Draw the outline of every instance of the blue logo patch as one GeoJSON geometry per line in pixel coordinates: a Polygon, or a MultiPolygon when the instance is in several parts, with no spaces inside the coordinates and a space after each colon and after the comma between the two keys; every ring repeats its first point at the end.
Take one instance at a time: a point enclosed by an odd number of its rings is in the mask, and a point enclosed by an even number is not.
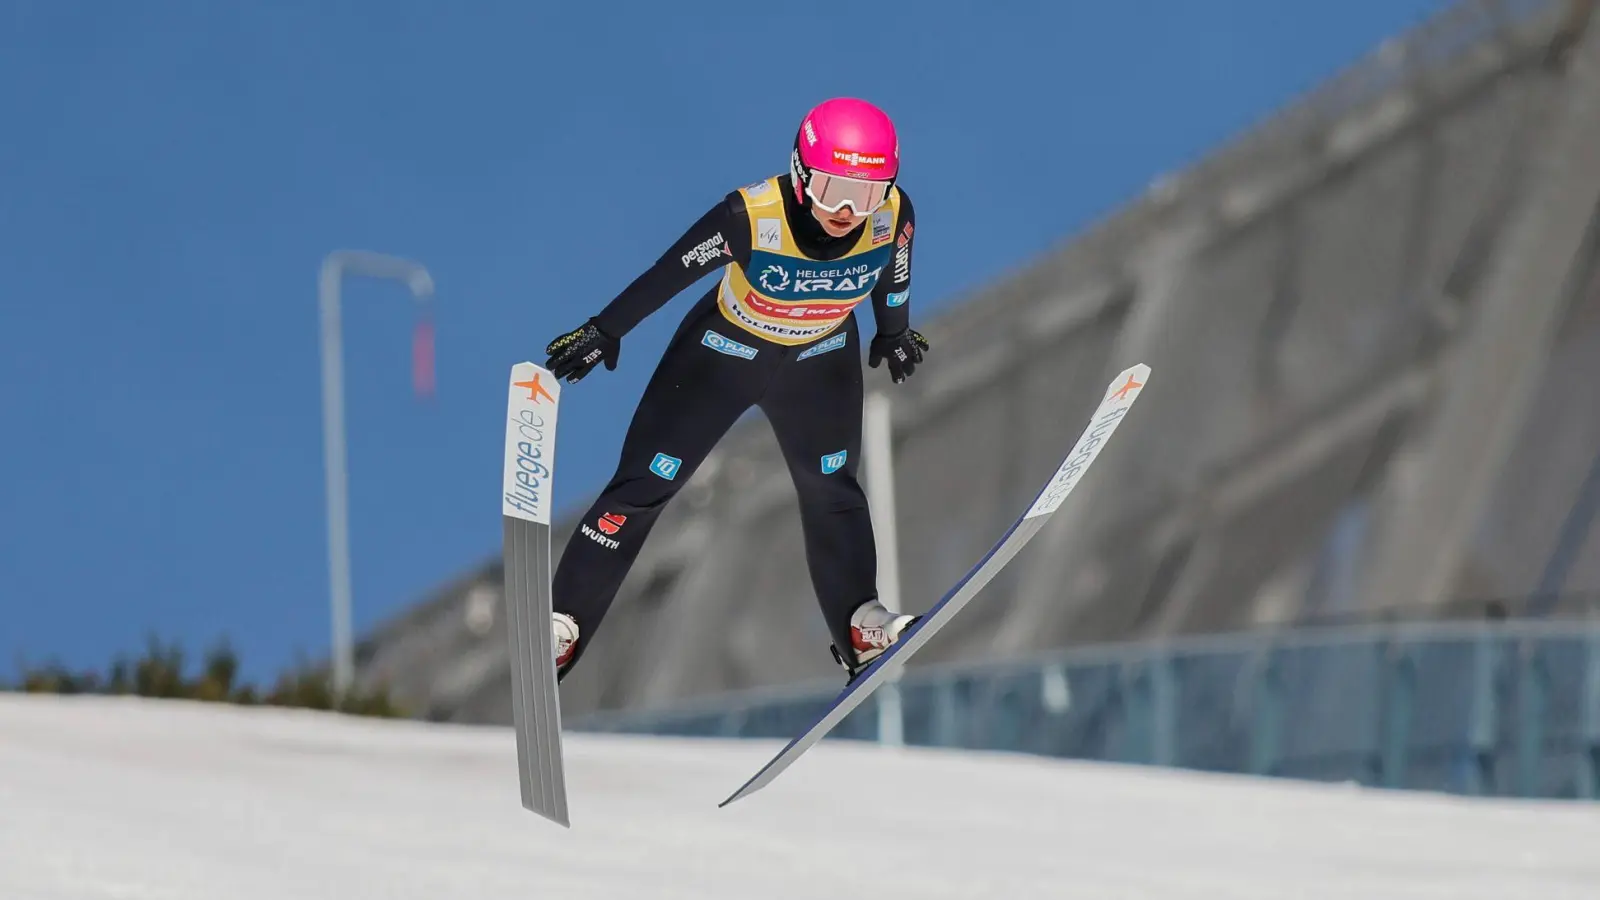
{"type": "Polygon", "coordinates": [[[909,288],[908,290],[896,293],[890,293],[887,297],[887,305],[891,307],[897,307],[906,303],[909,298],[909,288]]]}
{"type": "Polygon", "coordinates": [[[870,293],[890,260],[891,245],[884,246],[832,262],[822,262],[785,256],[760,249],[754,250],[744,272],[752,284],[769,297],[782,301],[837,300],[852,299],[870,293]]]}
{"type": "Polygon", "coordinates": [[[669,481],[674,479],[682,464],[680,459],[658,452],[650,466],[650,470],[655,474],[669,481]]]}
{"type": "Polygon", "coordinates": [[[753,359],[758,353],[757,349],[727,338],[711,330],[706,330],[701,344],[725,354],[742,358],[748,360],[753,359]]]}
{"type": "Polygon", "coordinates": [[[830,474],[839,470],[845,465],[847,458],[847,450],[842,450],[836,453],[826,455],[821,458],[821,469],[824,474],[830,474]]]}
{"type": "Polygon", "coordinates": [[[806,349],[796,357],[796,362],[810,357],[843,347],[847,343],[848,333],[840,333],[816,344],[806,349]]]}

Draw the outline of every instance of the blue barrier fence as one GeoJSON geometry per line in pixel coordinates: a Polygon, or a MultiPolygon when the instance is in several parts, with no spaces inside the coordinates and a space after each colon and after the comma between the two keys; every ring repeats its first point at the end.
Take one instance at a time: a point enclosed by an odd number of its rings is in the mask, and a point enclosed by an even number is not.
{"type": "MultiPolygon", "coordinates": [[[[844,720],[828,738],[1028,753],[1482,795],[1600,799],[1600,623],[1485,621],[1281,630],[1077,648],[1008,662],[913,668],[844,720]]],[[[788,688],[721,695],[671,709],[594,714],[569,724],[576,731],[790,739],[824,709],[843,681],[832,679],[788,688]]]]}

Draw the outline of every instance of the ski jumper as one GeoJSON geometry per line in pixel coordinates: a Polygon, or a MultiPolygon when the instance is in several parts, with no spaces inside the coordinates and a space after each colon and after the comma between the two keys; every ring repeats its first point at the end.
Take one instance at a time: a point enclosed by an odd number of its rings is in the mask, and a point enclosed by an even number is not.
{"type": "Polygon", "coordinates": [[[829,633],[839,646],[850,646],[850,612],[877,596],[875,543],[866,499],[858,479],[864,382],[855,307],[869,304],[879,334],[893,334],[908,327],[910,271],[914,215],[910,199],[896,186],[885,204],[846,236],[834,238],[795,200],[791,178],[786,173],[729,193],[594,319],[600,330],[618,339],[677,294],[719,266],[723,277],[687,311],[652,375],[627,430],[616,471],[571,535],[552,579],[554,610],[576,619],[580,634],[572,665],[588,646],[660,514],[732,425],[753,405],[760,408],[771,424],[799,498],[806,562],[829,633]]]}

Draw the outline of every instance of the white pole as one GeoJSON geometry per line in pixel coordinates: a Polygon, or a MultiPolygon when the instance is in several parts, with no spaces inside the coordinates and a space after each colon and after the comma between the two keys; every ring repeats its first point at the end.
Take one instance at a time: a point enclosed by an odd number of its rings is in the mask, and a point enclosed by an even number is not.
{"type": "MultiPolygon", "coordinates": [[[[901,611],[901,596],[893,472],[891,403],[886,395],[874,391],[865,398],[863,438],[865,487],[872,516],[878,560],[878,586],[880,602],[891,612],[901,611]]],[[[878,690],[879,743],[889,746],[901,746],[903,742],[903,718],[898,681],[900,676],[896,674],[878,690]]]]}
{"type": "Polygon", "coordinates": [[[348,498],[342,357],[341,284],[346,269],[353,274],[404,281],[420,304],[433,296],[433,283],[428,271],[419,264],[394,257],[360,251],[334,251],[323,260],[319,280],[323,409],[329,569],[335,694],[342,697],[353,680],[353,644],[351,622],[351,587],[348,527],[348,498]]]}

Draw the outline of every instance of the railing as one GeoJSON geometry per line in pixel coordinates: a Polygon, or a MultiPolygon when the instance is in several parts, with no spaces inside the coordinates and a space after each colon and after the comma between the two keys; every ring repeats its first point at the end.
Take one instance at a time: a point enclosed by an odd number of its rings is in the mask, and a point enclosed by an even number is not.
{"type": "MultiPolygon", "coordinates": [[[[1480,795],[1600,799],[1600,622],[1484,622],[1295,629],[1088,647],[1002,663],[914,668],[843,721],[827,739],[868,740],[900,734],[905,744],[1015,752],[1480,795]]],[[[798,687],[725,694],[673,709],[597,714],[570,723],[573,730],[701,736],[790,738],[825,708],[843,682],[836,679],[798,687]]]]}

